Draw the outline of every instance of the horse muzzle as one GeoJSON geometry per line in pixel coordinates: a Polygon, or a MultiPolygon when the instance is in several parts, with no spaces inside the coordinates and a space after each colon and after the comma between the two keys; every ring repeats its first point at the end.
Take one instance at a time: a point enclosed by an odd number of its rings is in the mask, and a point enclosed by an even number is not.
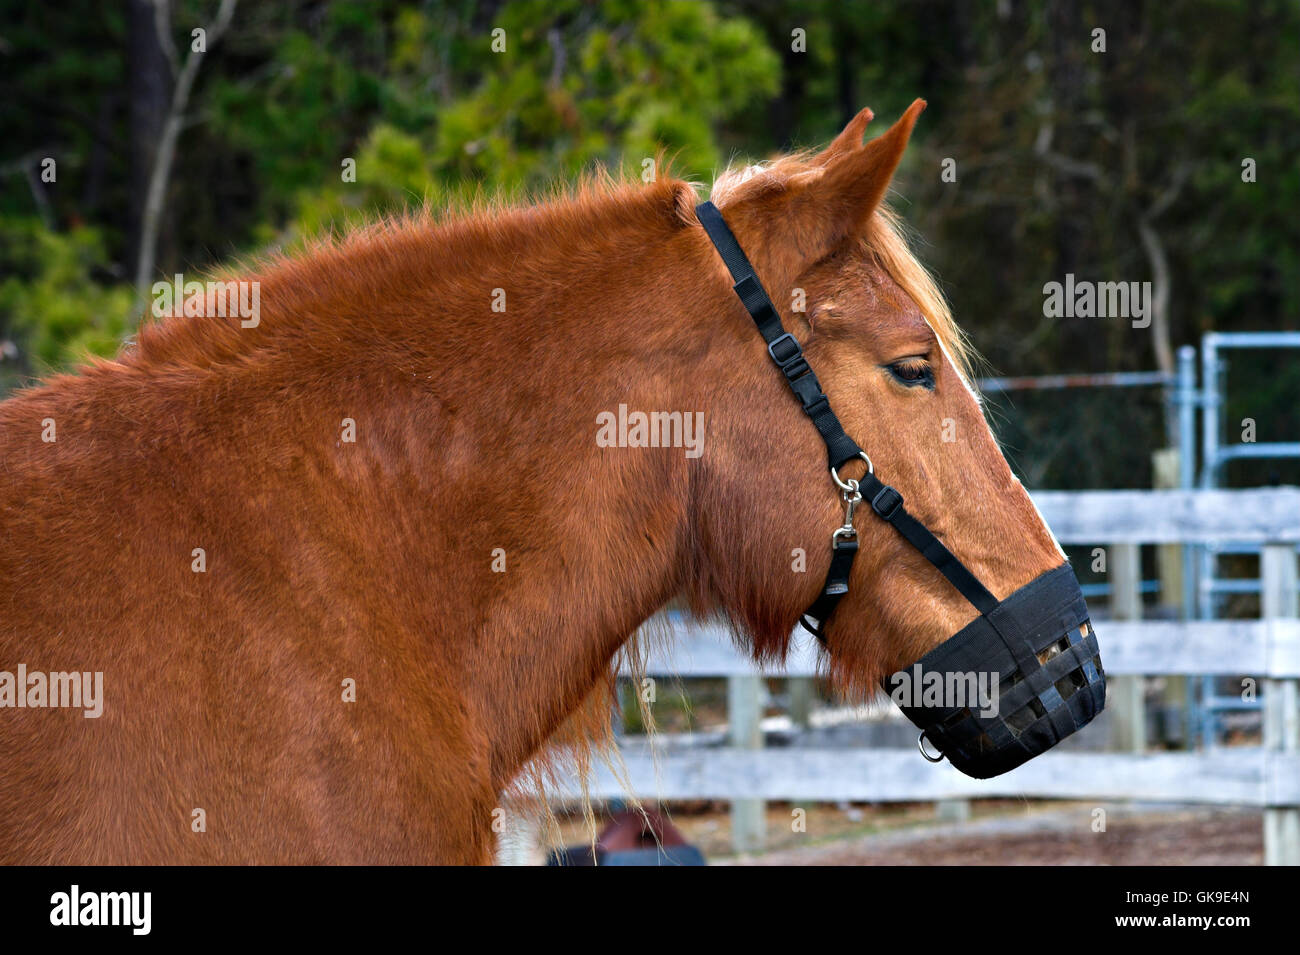
{"type": "Polygon", "coordinates": [[[1070,564],[1064,564],[1023,586],[906,669],[887,678],[883,684],[902,711],[921,731],[919,743],[926,758],[936,762],[945,757],[958,769],[974,778],[989,778],[1007,772],[1044,752],[1091,721],[1104,708],[1105,679],[1096,638],[1080,588],[1070,564]],[[927,752],[926,743],[940,751],[938,757],[927,752]]]}

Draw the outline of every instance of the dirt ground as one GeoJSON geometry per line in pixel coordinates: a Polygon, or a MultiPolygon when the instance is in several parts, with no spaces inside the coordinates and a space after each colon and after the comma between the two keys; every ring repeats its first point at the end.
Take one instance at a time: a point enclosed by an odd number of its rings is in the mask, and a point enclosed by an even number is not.
{"type": "MultiPolygon", "coordinates": [[[[941,822],[933,804],[877,806],[823,805],[805,807],[806,832],[793,831],[793,807],[784,803],[767,805],[767,852],[737,856],[731,850],[729,817],[725,804],[669,807],[672,818],[687,840],[700,847],[711,864],[742,865],[1257,865],[1263,862],[1262,815],[1257,811],[1205,808],[1105,805],[1105,831],[1094,831],[1096,803],[1032,803],[1009,801],[977,801],[967,822],[941,822]]],[[[566,841],[584,842],[576,829],[565,825],[566,841]]]]}
{"type": "Polygon", "coordinates": [[[1259,865],[1263,862],[1262,817],[1260,813],[1200,809],[1135,813],[1110,811],[1105,832],[1092,832],[1091,805],[1070,811],[1054,811],[862,837],[732,859],[715,859],[717,863],[753,865],[1259,865]]]}

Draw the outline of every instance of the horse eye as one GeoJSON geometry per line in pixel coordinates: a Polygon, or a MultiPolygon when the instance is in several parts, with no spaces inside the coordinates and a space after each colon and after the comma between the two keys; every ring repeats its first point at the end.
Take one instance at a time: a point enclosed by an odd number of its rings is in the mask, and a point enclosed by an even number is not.
{"type": "Polygon", "coordinates": [[[888,365],[887,368],[898,381],[909,386],[922,386],[933,389],[934,385],[932,370],[927,362],[921,359],[909,359],[888,365]]]}

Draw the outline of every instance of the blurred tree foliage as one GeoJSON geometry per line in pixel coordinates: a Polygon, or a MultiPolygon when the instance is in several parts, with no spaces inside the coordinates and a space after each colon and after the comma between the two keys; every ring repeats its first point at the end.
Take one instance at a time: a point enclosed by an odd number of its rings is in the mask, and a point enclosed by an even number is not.
{"type": "MultiPolygon", "coordinates": [[[[598,163],[636,173],[642,160],[664,151],[678,174],[706,181],[731,160],[826,142],[859,107],[870,104],[883,128],[918,94],[930,103],[896,183],[896,199],[992,370],[1006,374],[1153,369],[1204,331],[1296,328],[1300,307],[1300,8],[1290,1],[1136,0],[873,0],[869,2],[718,0],[713,2],[316,0],[244,1],[229,31],[202,63],[171,181],[157,262],[160,275],[187,272],[426,201],[435,207],[475,191],[520,197],[575,178],[598,163]],[[1165,282],[1170,302],[1164,336],[1121,320],[1044,318],[1043,285],[1069,272],[1084,280],[1165,282]],[[1257,182],[1241,179],[1246,158],[1254,160],[1257,182]],[[952,159],[956,182],[941,178],[944,159],[952,159]],[[343,180],[346,160],[355,161],[356,182],[343,180]]],[[[110,353],[135,322],[127,280],[135,260],[142,186],[170,86],[149,0],[39,4],[0,0],[0,388],[93,353],[110,353]],[[57,161],[56,181],[41,181],[45,158],[57,161]]],[[[991,401],[991,417],[1018,468],[1040,487],[1141,486],[1150,482],[1149,451],[1165,443],[1162,394],[1152,389],[1027,393],[991,401]]],[[[1300,361],[1292,356],[1251,356],[1233,365],[1231,414],[1256,418],[1260,440],[1293,440],[1300,431],[1300,361]]],[[[211,20],[217,0],[171,0],[171,39],[184,56],[193,27],[211,20]]],[[[1300,479],[1293,465],[1251,463],[1232,475],[1239,483],[1300,479]]]]}
{"type": "Polygon", "coordinates": [[[25,343],[21,349],[11,346],[4,357],[11,359],[0,364],[0,384],[11,388],[19,375],[60,365],[66,355],[113,354],[128,330],[132,296],[128,285],[100,281],[106,260],[100,233],[83,225],[61,232],[49,230],[32,218],[0,219],[0,261],[5,262],[5,275],[0,281],[0,312],[10,320],[9,335],[25,343]]]}

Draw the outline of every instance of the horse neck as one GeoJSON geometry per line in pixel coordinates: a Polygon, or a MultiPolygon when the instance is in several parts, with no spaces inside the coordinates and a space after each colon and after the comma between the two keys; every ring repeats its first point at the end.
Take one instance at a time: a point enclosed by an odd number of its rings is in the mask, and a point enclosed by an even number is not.
{"type": "MultiPolygon", "coordinates": [[[[466,715],[464,730],[490,755],[492,785],[499,790],[608,675],[613,656],[634,630],[680,588],[691,561],[691,461],[682,447],[600,447],[600,414],[701,411],[682,397],[708,342],[691,331],[695,244],[665,218],[664,199],[654,197],[645,228],[626,223],[571,222],[521,248],[467,251],[452,273],[445,262],[413,262],[402,273],[421,277],[392,298],[398,322],[378,316],[366,361],[347,360],[316,381],[334,381],[330,405],[358,408],[356,445],[337,449],[341,471],[357,483],[349,498],[365,511],[347,518],[374,574],[388,579],[376,589],[402,596],[400,628],[410,628],[433,696],[466,715]]],[[[373,302],[374,295],[351,295],[348,300],[373,302]]]]}

